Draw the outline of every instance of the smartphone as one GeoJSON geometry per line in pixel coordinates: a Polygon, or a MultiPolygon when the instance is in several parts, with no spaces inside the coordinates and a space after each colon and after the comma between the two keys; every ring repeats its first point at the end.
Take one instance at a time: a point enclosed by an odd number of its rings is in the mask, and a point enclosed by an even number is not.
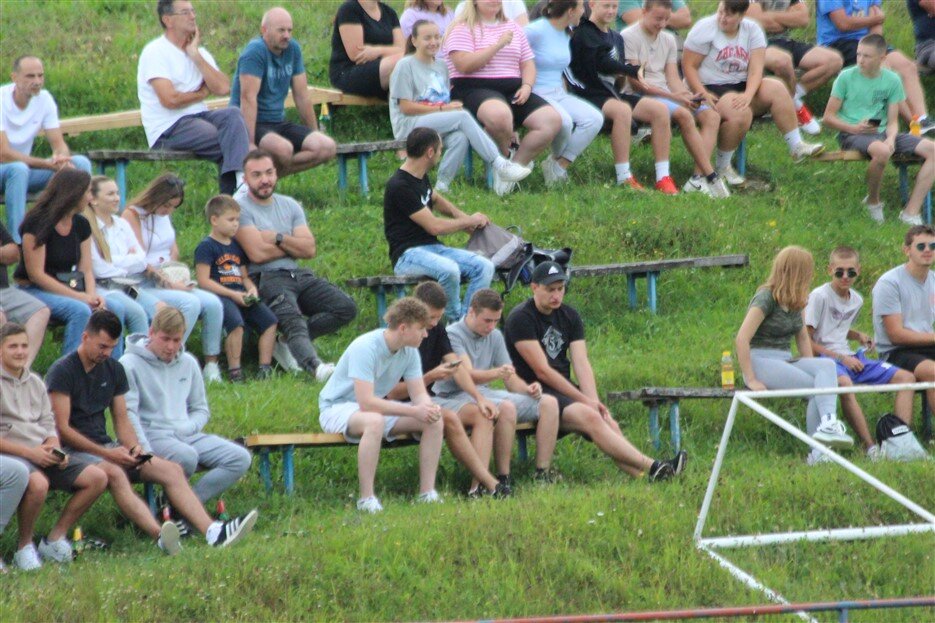
{"type": "Polygon", "coordinates": [[[881,119],[876,118],[872,118],[868,120],[868,124],[874,127],[878,127],[881,125],[882,121],[881,119]]]}
{"type": "Polygon", "coordinates": [[[138,465],[140,465],[144,464],[152,459],[154,455],[152,454],[145,453],[143,454],[138,455],[137,460],[138,458],[138,465]]]}
{"type": "Polygon", "coordinates": [[[456,368],[461,365],[462,361],[461,360],[457,360],[446,364],[446,368],[447,367],[451,369],[456,368]]]}
{"type": "Polygon", "coordinates": [[[705,96],[702,95],[698,96],[692,97],[690,101],[694,103],[701,103],[705,101],[706,100],[705,96]]]}
{"type": "Polygon", "coordinates": [[[52,452],[54,456],[60,460],[63,460],[67,458],[67,454],[61,449],[59,448],[52,448],[52,452]]]}

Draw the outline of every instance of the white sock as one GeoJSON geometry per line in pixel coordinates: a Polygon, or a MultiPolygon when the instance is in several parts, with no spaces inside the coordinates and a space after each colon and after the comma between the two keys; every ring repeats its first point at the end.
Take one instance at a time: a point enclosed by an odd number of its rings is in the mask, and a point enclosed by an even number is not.
{"type": "Polygon", "coordinates": [[[205,535],[206,540],[209,545],[214,543],[218,537],[223,526],[223,522],[219,521],[214,521],[208,528],[205,535]]]}
{"type": "Polygon", "coordinates": [[[918,117],[918,122],[921,124],[925,122],[928,118],[928,116],[927,114],[923,114],[918,117]]]}
{"type": "Polygon", "coordinates": [[[734,150],[727,151],[723,151],[718,148],[716,158],[716,169],[724,168],[731,165],[732,158],[734,154],[734,150]]]}
{"type": "Polygon", "coordinates": [[[628,179],[632,176],[631,174],[629,161],[625,163],[616,163],[615,166],[616,175],[618,183],[628,179]]]}
{"type": "Polygon", "coordinates": [[[802,84],[797,84],[795,89],[794,98],[797,110],[803,106],[803,102],[802,100],[808,92],[800,85],[802,84]]]}
{"type": "Polygon", "coordinates": [[[791,151],[795,149],[802,141],[800,132],[798,128],[796,128],[791,131],[787,133],[783,137],[788,146],[791,151]]]}
{"type": "Polygon", "coordinates": [[[660,161],[655,163],[656,181],[659,182],[664,178],[670,175],[670,166],[669,161],[660,161]]]}

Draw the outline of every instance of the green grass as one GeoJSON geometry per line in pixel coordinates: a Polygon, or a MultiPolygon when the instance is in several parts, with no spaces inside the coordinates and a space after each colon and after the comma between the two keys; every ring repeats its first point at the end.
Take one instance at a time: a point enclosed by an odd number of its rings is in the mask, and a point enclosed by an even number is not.
{"type": "MultiPolygon", "coordinates": [[[[555,459],[566,483],[542,490],[530,482],[531,464],[514,464],[518,495],[511,501],[470,503],[459,497],[469,478],[445,451],[438,479],[447,504],[430,508],[412,506],[418,453],[413,447],[383,453],[377,489],[388,510],[379,517],[360,517],[353,507],[357,487],[354,451],[348,448],[301,451],[296,458],[296,496],[265,495],[255,469],[225,497],[232,512],[259,506],[261,515],[254,537],[227,552],[189,542],[179,558],[165,559],[120,518],[111,500],[100,501],[81,522],[86,533],[112,542],[109,553],[89,553],[72,566],[6,576],[0,602],[1,621],[148,620],[401,620],[522,616],[764,603],[765,597],[744,587],[691,545],[691,535],[728,408],[723,400],[683,403],[683,441],[692,458],[684,479],[658,487],[623,477],[592,445],[574,437],[560,440],[555,459]]],[[[618,278],[577,280],[567,298],[586,318],[590,354],[602,393],[648,385],[716,385],[721,351],[730,348],[748,301],[778,248],[795,243],[812,249],[821,268],[830,249],[845,242],[861,250],[864,270],[857,287],[868,297],[874,279],[902,260],[899,244],[904,229],[894,221],[899,201],[895,171],[886,172],[887,224],[878,228],[862,214],[863,164],[790,164],[776,129],[763,123],[749,135],[751,175],[770,184],[771,192],[739,193],[729,202],[715,203],[692,197],[632,196],[610,186],[613,174],[608,140],[602,136],[574,166],[570,187],[546,192],[537,173],[519,194],[500,200],[475,183],[456,182],[451,197],[467,211],[485,210],[497,223],[522,225],[525,236],[543,246],[573,246],[578,264],[734,253],[749,253],[752,265],[744,270],[674,270],[659,281],[659,315],[626,308],[625,282],[618,278]]],[[[910,514],[835,467],[806,468],[801,444],[749,412],[741,410],[705,534],[715,535],[914,522],[910,514]]],[[[137,108],[134,71],[140,48],[158,33],[153,2],[4,2],[0,3],[0,66],[27,50],[46,59],[47,82],[65,117],[137,108]]],[[[728,552],[728,557],[792,601],[925,595],[935,591],[935,538],[930,535],[849,544],[795,545],[728,552]]],[[[283,180],[280,190],[302,201],[320,246],[314,269],[332,280],[390,271],[382,231],[382,184],[397,164],[388,153],[372,160],[373,195],[338,197],[333,166],[283,180]]],[[[208,430],[232,437],[253,433],[317,430],[317,385],[281,376],[267,383],[209,389],[213,417],[208,430]]],[[[226,71],[232,71],[240,48],[255,32],[265,4],[203,1],[196,5],[206,44],[226,71]]],[[[338,1],[284,2],[294,15],[313,84],[326,85],[330,22],[338,1]]],[[[212,166],[194,164],[171,167],[190,181],[187,204],[174,216],[185,260],[206,231],[200,208],[215,191],[212,166]]],[[[858,458],[859,465],[927,508],[935,508],[932,464],[871,464],[858,458]]],[[[378,110],[334,110],[337,139],[389,138],[389,123],[378,110]]],[[[352,325],[320,342],[323,353],[334,360],[354,336],[377,325],[370,294],[353,292],[361,313],[352,325]]],[[[141,129],[83,135],[69,141],[73,149],[146,146],[141,129]]],[[[653,453],[641,404],[611,405],[626,434],[644,451],[653,453]]],[[[902,2],[888,2],[888,34],[896,46],[911,54],[911,31],[902,2]]],[[[856,621],[931,621],[931,611],[855,612],[856,621]]],[[[142,188],[162,167],[134,163],[129,180],[131,193],[142,188]]],[[[633,167],[642,181],[652,178],[652,153],[643,146],[634,150],[633,167]]],[[[673,175],[682,182],[692,165],[678,141],[673,146],[673,175]]],[[[778,413],[804,427],[803,403],[775,401],[778,413]]],[[[871,418],[891,408],[890,397],[860,399],[871,418]]],[[[48,529],[63,497],[55,495],[39,523],[39,534],[48,529]]],[[[8,561],[15,545],[13,525],[0,538],[0,550],[8,561]]],[[[42,371],[56,358],[58,347],[49,341],[36,366],[42,371]]],[[[713,11],[714,2],[691,2],[696,16],[713,11]]],[[[823,110],[825,92],[811,97],[813,111],[823,110]]],[[[523,300],[519,291],[508,298],[508,308],[523,300]]],[[[859,324],[870,330],[868,309],[859,324]]],[[[930,99],[935,81],[925,82],[930,99]]],[[[828,132],[820,138],[834,149],[828,132]]]]}

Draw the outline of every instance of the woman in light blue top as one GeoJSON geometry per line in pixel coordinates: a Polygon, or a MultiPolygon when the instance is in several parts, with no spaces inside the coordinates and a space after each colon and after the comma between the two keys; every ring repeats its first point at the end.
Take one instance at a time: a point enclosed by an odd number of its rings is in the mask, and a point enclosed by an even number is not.
{"type": "Polygon", "coordinates": [[[559,112],[562,118],[562,128],[552,144],[552,154],[542,162],[543,175],[547,185],[567,182],[568,178],[566,170],[570,165],[596,137],[603,125],[603,113],[589,102],[568,93],[564,83],[563,74],[571,61],[569,29],[578,25],[584,11],[583,0],[549,0],[542,9],[541,17],[526,26],[525,33],[535,55],[536,77],[532,92],[543,98],[559,112]]]}

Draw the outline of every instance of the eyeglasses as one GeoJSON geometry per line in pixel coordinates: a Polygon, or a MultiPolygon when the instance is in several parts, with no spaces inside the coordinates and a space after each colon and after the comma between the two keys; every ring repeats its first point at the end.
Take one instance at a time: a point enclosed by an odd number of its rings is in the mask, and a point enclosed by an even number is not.
{"type": "Polygon", "coordinates": [[[181,10],[170,13],[170,15],[183,16],[189,17],[195,15],[195,9],[183,9],[181,10]]]}
{"type": "Polygon", "coordinates": [[[935,242],[930,242],[926,243],[920,242],[914,245],[916,249],[921,252],[926,250],[926,246],[930,250],[935,251],[935,242]]]}
{"type": "Polygon", "coordinates": [[[858,271],[852,268],[850,268],[845,271],[845,269],[838,269],[834,271],[834,276],[839,279],[843,278],[846,274],[847,278],[854,279],[858,275],[858,271]]]}

